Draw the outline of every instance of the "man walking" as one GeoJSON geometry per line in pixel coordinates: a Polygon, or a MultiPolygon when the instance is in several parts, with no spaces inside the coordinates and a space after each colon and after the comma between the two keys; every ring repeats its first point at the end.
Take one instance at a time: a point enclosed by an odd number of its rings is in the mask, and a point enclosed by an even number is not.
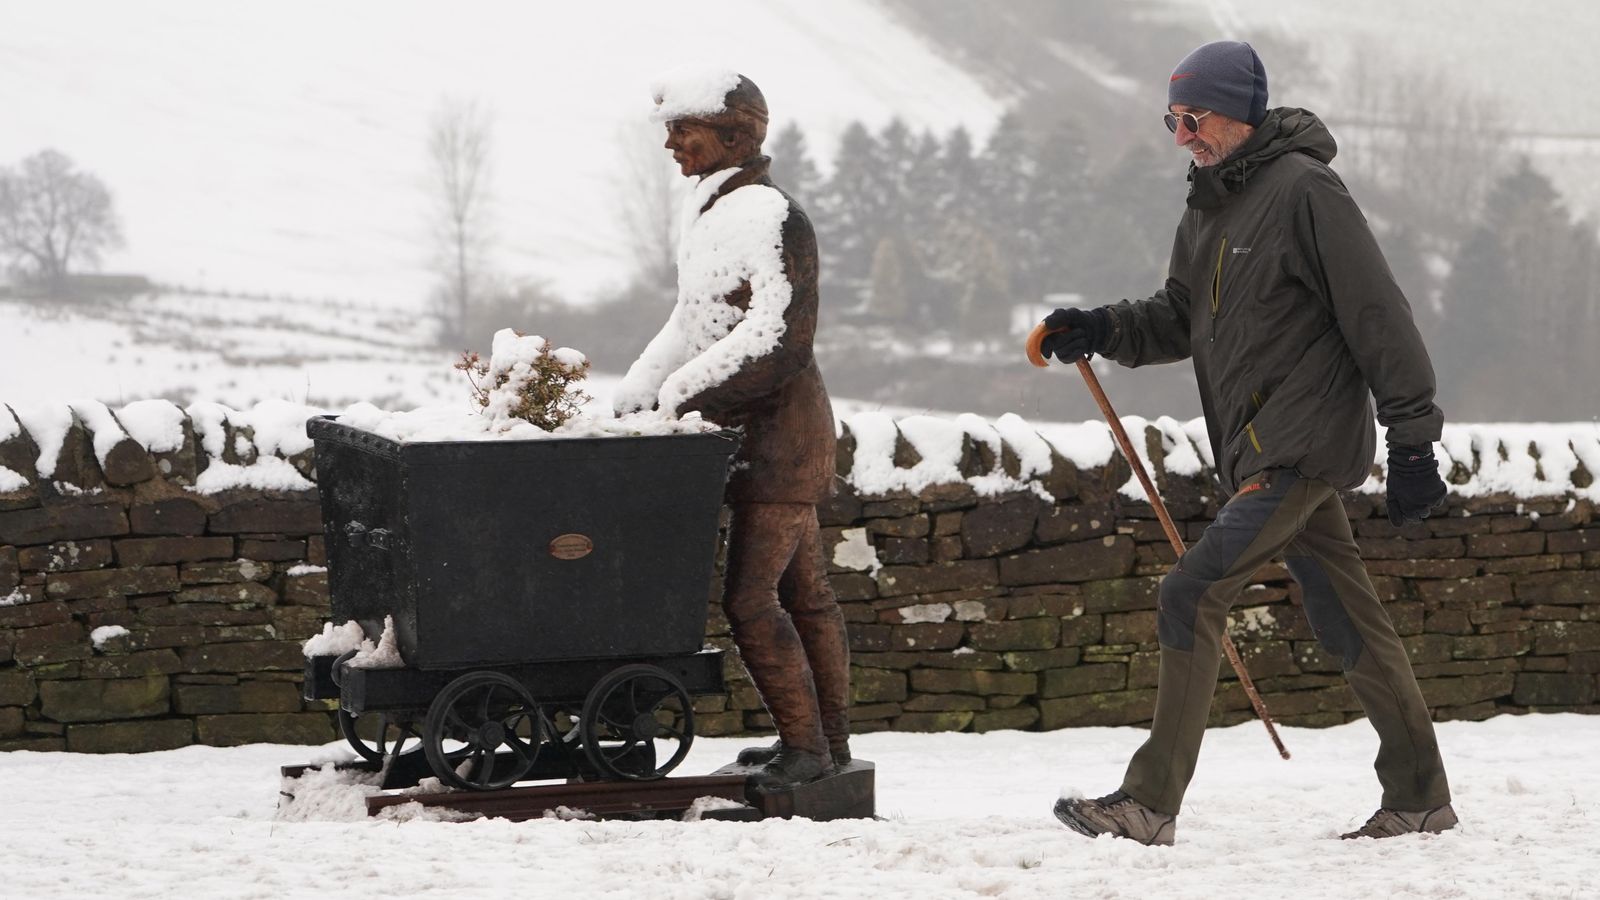
{"type": "Polygon", "coordinates": [[[1218,676],[1220,643],[1228,610],[1256,569],[1279,554],[1302,590],[1305,612],[1322,646],[1336,657],[1381,742],[1375,766],[1383,792],[1380,809],[1349,839],[1447,830],[1457,822],[1431,719],[1400,640],[1365,571],[1338,493],[1365,481],[1375,451],[1372,396],[1388,442],[1388,516],[1395,526],[1419,522],[1442,505],[1446,490],[1431,449],[1442,430],[1433,370],[1411,313],[1360,211],[1329,164],[1336,144],[1316,115],[1298,108],[1268,109],[1265,66],[1249,44],[1220,40],[1192,51],[1171,74],[1166,126],[1192,158],[1187,206],[1178,227],[1166,284],[1150,298],[1087,310],[1057,310],[1044,320],[1052,331],[1040,349],[1067,364],[1097,352],[1130,367],[1192,359],[1218,476],[1231,497],[1205,532],[1163,579],[1158,597],[1159,683],[1152,733],[1130,762],[1121,789],[1103,798],[1058,801],[1054,814],[1083,835],[1113,834],[1147,844],[1172,844],[1177,814],[1195,766],[1218,676]]]}

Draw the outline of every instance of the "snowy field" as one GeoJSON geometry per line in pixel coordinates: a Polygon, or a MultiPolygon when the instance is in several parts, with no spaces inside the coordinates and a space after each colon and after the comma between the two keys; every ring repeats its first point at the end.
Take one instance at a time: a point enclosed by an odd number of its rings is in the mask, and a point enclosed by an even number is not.
{"type": "MultiPolygon", "coordinates": [[[[1109,838],[1089,841],[1056,824],[1048,810],[1063,788],[1098,795],[1116,787],[1125,761],[1145,733],[1131,728],[975,734],[872,734],[855,739],[856,753],[877,763],[879,821],[724,823],[541,821],[373,821],[359,817],[360,788],[334,788],[324,795],[325,821],[279,821],[277,766],[348,753],[341,745],[318,748],[266,745],[229,749],[198,747],[140,755],[0,754],[0,846],[6,850],[4,897],[25,900],[87,896],[228,898],[538,896],[692,898],[818,897],[1015,898],[1210,897],[1582,898],[1600,896],[1600,780],[1594,777],[1593,752],[1600,739],[1600,717],[1561,713],[1438,726],[1463,825],[1447,834],[1344,843],[1336,834],[1364,822],[1379,794],[1370,766],[1377,740],[1364,721],[1329,730],[1283,729],[1294,760],[1280,763],[1258,723],[1211,732],[1172,848],[1147,848],[1109,838]]],[[[747,742],[732,739],[701,739],[678,774],[708,773],[747,742]]]]}

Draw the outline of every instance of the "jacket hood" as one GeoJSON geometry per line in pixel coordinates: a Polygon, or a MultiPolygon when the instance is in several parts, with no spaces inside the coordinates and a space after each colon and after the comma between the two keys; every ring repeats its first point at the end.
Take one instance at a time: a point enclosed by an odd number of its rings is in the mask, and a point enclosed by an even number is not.
{"type": "Polygon", "coordinates": [[[1224,161],[1214,166],[1200,167],[1191,162],[1188,177],[1190,187],[1187,203],[1189,207],[1198,209],[1219,207],[1232,195],[1241,193],[1256,170],[1289,153],[1303,153],[1324,164],[1330,163],[1337,153],[1337,143],[1320,118],[1310,111],[1298,108],[1280,107],[1271,110],[1246,142],[1224,161]]]}

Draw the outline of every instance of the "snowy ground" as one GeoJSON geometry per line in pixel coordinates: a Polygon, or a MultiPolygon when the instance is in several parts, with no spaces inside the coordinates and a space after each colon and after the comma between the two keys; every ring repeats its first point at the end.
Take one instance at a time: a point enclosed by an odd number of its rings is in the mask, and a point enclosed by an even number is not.
{"type": "MultiPolygon", "coordinates": [[[[467,895],[606,897],[1299,897],[1592,897],[1600,895],[1600,781],[1594,777],[1593,749],[1600,740],[1600,718],[1565,714],[1439,725],[1463,826],[1450,834],[1342,843],[1336,833],[1363,822],[1378,800],[1370,763],[1377,742],[1365,722],[1327,730],[1283,729],[1295,760],[1279,762],[1260,726],[1252,723],[1212,732],[1172,848],[1147,848],[1107,838],[1090,842],[1057,825],[1048,810],[1062,788],[1097,794],[1111,790],[1144,732],[1131,728],[973,734],[873,734],[855,739],[857,754],[877,762],[879,821],[720,823],[537,821],[526,823],[338,820],[299,822],[277,821],[278,766],[333,754],[338,749],[261,745],[234,749],[198,748],[130,756],[0,753],[0,847],[5,847],[5,897],[457,897],[467,895]]],[[[703,774],[730,758],[742,741],[700,740],[679,774],[703,774]]]]}

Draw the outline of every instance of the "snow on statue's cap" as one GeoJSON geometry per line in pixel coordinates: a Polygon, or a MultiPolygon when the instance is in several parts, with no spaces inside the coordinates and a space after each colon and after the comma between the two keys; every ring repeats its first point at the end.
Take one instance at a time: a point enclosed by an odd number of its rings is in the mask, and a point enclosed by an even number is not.
{"type": "MultiPolygon", "coordinates": [[[[728,95],[747,81],[736,71],[723,67],[691,66],[672,70],[657,77],[650,85],[654,106],[650,119],[657,124],[685,118],[713,119],[734,112],[753,114],[764,121],[766,117],[765,103],[759,100],[731,110],[727,104],[728,95]]],[[[760,93],[750,84],[754,97],[759,99],[760,93]]]]}

